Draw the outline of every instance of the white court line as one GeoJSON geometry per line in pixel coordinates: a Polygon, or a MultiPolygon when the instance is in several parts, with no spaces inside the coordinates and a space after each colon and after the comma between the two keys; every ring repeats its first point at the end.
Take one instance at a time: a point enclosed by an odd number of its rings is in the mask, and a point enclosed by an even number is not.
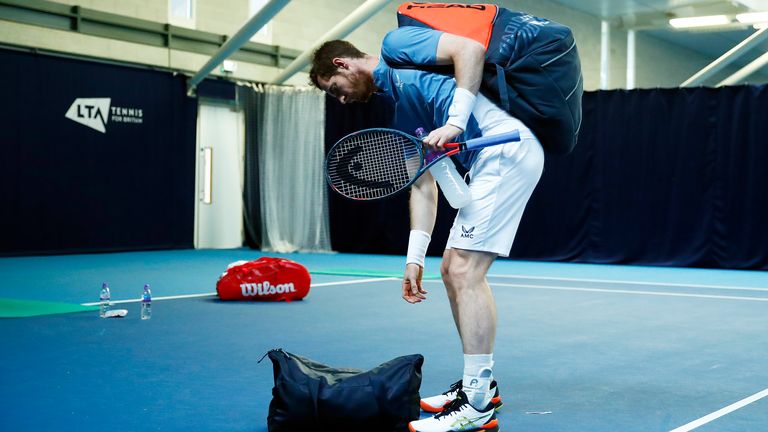
{"type": "MultiPolygon", "coordinates": [[[[152,297],[152,301],[169,300],[182,299],[191,298],[208,297],[218,295],[214,292],[212,293],[196,294],[184,295],[172,296],[156,297],[152,297]]],[[[143,299],[139,298],[138,299],[120,300],[110,301],[110,304],[121,304],[139,302],[143,299]]],[[[81,306],[98,306],[101,302],[91,302],[89,303],[82,303],[81,306]]]]}
{"type": "MultiPolygon", "coordinates": [[[[323,283],[311,284],[311,288],[324,286],[343,285],[355,284],[391,280],[399,280],[399,278],[389,277],[384,278],[374,278],[353,280],[323,283]]],[[[218,294],[214,292],[212,293],[196,294],[172,296],[156,297],[151,298],[153,301],[162,300],[171,300],[193,298],[216,296],[218,294]]],[[[111,304],[119,304],[140,302],[141,298],[136,299],[110,301],[111,304]]],[[[100,302],[91,302],[87,303],[82,303],[81,306],[96,306],[100,304],[100,302]]]]}
{"type": "MultiPolygon", "coordinates": [[[[705,298],[717,299],[738,300],[768,302],[768,298],[712,295],[698,294],[691,294],[649,291],[616,290],[608,289],[585,288],[539,285],[511,284],[500,283],[488,283],[492,286],[504,286],[521,288],[569,291],[596,292],[625,294],[682,297],[705,298]]],[[[424,282],[435,283],[443,283],[440,281],[425,280],[424,282]]]]}
{"type": "Polygon", "coordinates": [[[543,276],[511,275],[488,274],[487,277],[508,278],[514,279],[518,278],[544,280],[563,281],[585,282],[604,283],[610,283],[632,285],[662,286],[677,287],[684,287],[708,289],[731,290],[754,291],[761,291],[768,292],[768,288],[746,287],[738,286],[716,285],[704,285],[658,282],[647,282],[635,281],[615,280],[576,278],[554,277],[543,276]]]}
{"type": "Polygon", "coordinates": [[[362,283],[375,282],[379,281],[396,280],[400,280],[400,278],[390,277],[380,277],[378,278],[374,278],[354,280],[334,282],[330,282],[317,284],[312,284],[311,287],[321,286],[344,285],[362,283]]]}
{"type": "Polygon", "coordinates": [[[687,432],[699,427],[716,419],[732,412],[754,402],[767,396],[768,396],[768,389],[764,390],[728,406],[675,429],[669,432],[687,432]]]}

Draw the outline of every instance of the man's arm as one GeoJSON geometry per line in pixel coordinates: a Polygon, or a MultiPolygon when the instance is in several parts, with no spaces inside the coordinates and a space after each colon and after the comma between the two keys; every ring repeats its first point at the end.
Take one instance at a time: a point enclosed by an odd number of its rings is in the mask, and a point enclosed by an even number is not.
{"type": "Polygon", "coordinates": [[[411,229],[423,231],[431,235],[435,224],[437,208],[437,201],[438,195],[436,182],[428,170],[417,180],[411,189],[410,201],[411,229]]]}
{"type": "Polygon", "coordinates": [[[453,64],[457,88],[454,94],[454,100],[449,111],[449,119],[446,125],[432,131],[424,141],[428,145],[442,148],[443,144],[450,142],[457,136],[463,132],[466,127],[466,123],[474,105],[474,96],[478,92],[482,79],[486,52],[483,45],[471,39],[443,32],[438,42],[436,60],[438,65],[453,64]]]}
{"type": "Polygon", "coordinates": [[[478,92],[482,79],[486,51],[482,44],[474,40],[467,38],[447,33],[443,33],[439,40],[437,48],[436,61],[438,65],[454,65],[454,69],[455,79],[458,87],[466,89],[475,94],[478,92]]]}
{"type": "Polygon", "coordinates": [[[436,220],[438,194],[436,182],[429,172],[425,172],[416,182],[411,189],[410,201],[411,223],[411,236],[409,240],[409,251],[403,283],[403,298],[410,303],[417,303],[425,299],[427,292],[422,286],[423,266],[424,255],[436,220]]]}
{"type": "Polygon", "coordinates": [[[455,81],[457,85],[449,111],[449,118],[445,125],[430,132],[424,141],[428,146],[442,148],[443,144],[451,141],[466,129],[466,125],[474,106],[475,98],[482,81],[486,54],[485,47],[475,40],[427,28],[406,26],[391,31],[386,35],[382,44],[382,59],[396,67],[416,67],[440,65],[453,65],[455,81]]]}

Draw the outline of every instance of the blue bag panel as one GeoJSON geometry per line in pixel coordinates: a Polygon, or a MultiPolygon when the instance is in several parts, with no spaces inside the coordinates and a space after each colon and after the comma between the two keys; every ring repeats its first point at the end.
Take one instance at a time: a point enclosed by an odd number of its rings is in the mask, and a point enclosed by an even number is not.
{"type": "Polygon", "coordinates": [[[548,153],[562,154],[570,152],[576,144],[582,120],[581,100],[583,91],[583,82],[579,55],[571,30],[567,27],[558,23],[518,12],[502,9],[497,19],[487,55],[490,64],[486,65],[481,89],[490,99],[531,128],[548,153]]]}

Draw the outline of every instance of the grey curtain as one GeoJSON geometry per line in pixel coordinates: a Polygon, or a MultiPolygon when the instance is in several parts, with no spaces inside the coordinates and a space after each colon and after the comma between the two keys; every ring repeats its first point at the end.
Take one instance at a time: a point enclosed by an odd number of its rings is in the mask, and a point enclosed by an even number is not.
{"type": "Polygon", "coordinates": [[[327,195],[323,166],[324,162],[325,101],[323,93],[315,89],[277,86],[253,86],[249,97],[253,113],[247,120],[255,142],[249,151],[258,153],[246,163],[257,164],[249,170],[258,173],[258,206],[259,212],[258,217],[246,215],[254,229],[254,219],[260,219],[260,245],[262,250],[276,252],[317,251],[330,251],[330,240],[327,195]]]}

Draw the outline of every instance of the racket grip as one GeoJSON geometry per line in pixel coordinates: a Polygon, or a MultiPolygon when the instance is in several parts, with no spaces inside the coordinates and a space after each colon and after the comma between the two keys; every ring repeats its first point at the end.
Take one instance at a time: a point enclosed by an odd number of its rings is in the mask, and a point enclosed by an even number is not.
{"type": "Polygon", "coordinates": [[[485,147],[517,141],[520,141],[520,134],[518,130],[495,135],[481,137],[468,140],[465,144],[465,149],[468,150],[480,149],[485,147]]]}

